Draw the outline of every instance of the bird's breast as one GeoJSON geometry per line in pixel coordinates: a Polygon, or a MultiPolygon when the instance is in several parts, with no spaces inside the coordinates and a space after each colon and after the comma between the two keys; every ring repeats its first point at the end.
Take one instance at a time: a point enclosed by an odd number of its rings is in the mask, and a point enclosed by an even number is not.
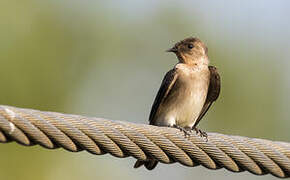
{"type": "Polygon", "coordinates": [[[178,78],[168,97],[162,104],[162,112],[160,112],[160,116],[158,118],[157,123],[161,125],[171,125],[175,124],[184,127],[192,127],[194,123],[198,117],[202,109],[206,99],[208,89],[209,81],[209,72],[206,71],[207,69],[203,70],[187,72],[178,72],[178,78]]]}

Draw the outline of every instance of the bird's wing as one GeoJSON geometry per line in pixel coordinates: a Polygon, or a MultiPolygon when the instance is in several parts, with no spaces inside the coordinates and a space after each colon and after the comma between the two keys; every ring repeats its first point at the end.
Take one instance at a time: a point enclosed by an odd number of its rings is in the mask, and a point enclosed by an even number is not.
{"type": "Polygon", "coordinates": [[[151,125],[154,125],[155,123],[155,116],[158,111],[158,110],[160,107],[160,105],[168,95],[170,91],[175,83],[178,75],[177,74],[175,69],[171,69],[173,70],[168,71],[165,76],[162,82],[161,86],[159,90],[152,106],[151,113],[150,111],[149,121],[151,125]]]}
{"type": "Polygon", "coordinates": [[[213,66],[209,66],[210,75],[210,79],[208,91],[206,100],[204,105],[198,118],[195,123],[193,127],[195,127],[197,126],[199,122],[203,117],[206,113],[212,104],[219,96],[220,92],[220,88],[221,84],[220,77],[218,73],[217,68],[213,66]]]}

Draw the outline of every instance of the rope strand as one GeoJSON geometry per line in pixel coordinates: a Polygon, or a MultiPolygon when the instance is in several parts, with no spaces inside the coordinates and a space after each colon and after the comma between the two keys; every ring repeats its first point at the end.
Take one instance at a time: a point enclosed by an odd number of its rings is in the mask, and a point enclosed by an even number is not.
{"type": "Polygon", "coordinates": [[[290,177],[290,143],[237,136],[226,135],[215,133],[208,133],[208,142],[194,133],[190,137],[185,138],[183,133],[176,129],[172,128],[162,127],[118,121],[113,121],[105,119],[88,117],[77,115],[64,114],[53,112],[47,112],[1,105],[0,108],[0,142],[5,143],[15,141],[23,145],[29,146],[37,144],[50,149],[54,149],[60,147],[72,152],[76,152],[84,150],[97,155],[108,153],[116,157],[122,158],[130,156],[145,161],[152,158],[166,164],[178,162],[186,166],[196,166],[201,165],[210,169],[216,169],[225,168],[233,172],[241,172],[245,170],[257,175],[261,175],[269,173],[277,177],[284,178],[290,177]]]}

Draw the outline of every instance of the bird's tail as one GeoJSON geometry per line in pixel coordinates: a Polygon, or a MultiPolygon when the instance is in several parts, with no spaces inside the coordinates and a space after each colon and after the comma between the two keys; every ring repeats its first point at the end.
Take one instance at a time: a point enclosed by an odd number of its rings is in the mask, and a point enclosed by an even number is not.
{"type": "Polygon", "coordinates": [[[140,160],[137,160],[134,166],[134,168],[138,168],[143,165],[149,170],[151,170],[155,168],[158,162],[159,161],[153,160],[144,161],[140,160]]]}

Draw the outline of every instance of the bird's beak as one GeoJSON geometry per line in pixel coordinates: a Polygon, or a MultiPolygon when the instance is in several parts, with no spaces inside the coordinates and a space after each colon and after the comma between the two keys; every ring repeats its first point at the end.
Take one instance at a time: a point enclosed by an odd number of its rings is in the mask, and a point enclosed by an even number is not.
{"type": "Polygon", "coordinates": [[[167,52],[171,52],[176,53],[178,51],[177,47],[173,46],[175,47],[173,47],[169,49],[165,51],[167,52]]]}

